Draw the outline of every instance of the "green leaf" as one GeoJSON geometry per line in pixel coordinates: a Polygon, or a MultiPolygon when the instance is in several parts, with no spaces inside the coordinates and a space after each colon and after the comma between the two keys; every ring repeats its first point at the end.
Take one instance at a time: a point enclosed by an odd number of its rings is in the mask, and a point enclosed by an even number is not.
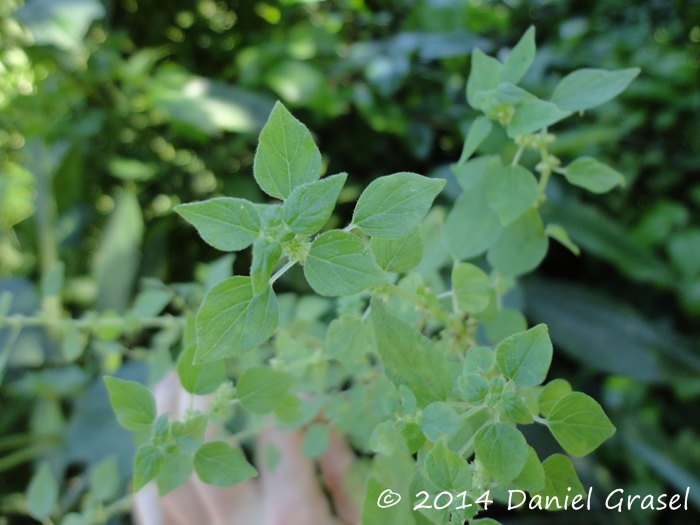
{"type": "Polygon", "coordinates": [[[491,120],[484,116],[480,116],[474,120],[466,137],[461,155],[457,164],[462,164],[466,162],[488,136],[493,128],[491,120]]]}
{"type": "Polygon", "coordinates": [[[376,426],[372,432],[369,443],[371,450],[375,452],[389,456],[393,454],[396,449],[401,449],[402,444],[400,434],[393,421],[387,420],[376,426]]]}
{"type": "Polygon", "coordinates": [[[416,423],[408,422],[404,420],[400,420],[396,422],[396,427],[404,441],[407,449],[410,454],[414,454],[422,447],[426,440],[421,428],[421,426],[416,423]]]}
{"type": "Polygon", "coordinates": [[[180,452],[165,461],[156,479],[159,497],[163,496],[185,484],[192,474],[194,470],[193,459],[191,455],[180,452]]]}
{"type": "Polygon", "coordinates": [[[84,353],[84,343],[79,328],[72,323],[68,328],[61,344],[61,352],[65,360],[69,362],[75,361],[77,359],[84,353]]]}
{"type": "Polygon", "coordinates": [[[622,92],[640,72],[640,68],[631,68],[623,70],[609,71],[599,69],[581,69],[573,72],[563,78],[554,90],[551,100],[561,109],[568,111],[579,111],[592,108],[610,100],[622,92]]]}
{"type": "Polygon", "coordinates": [[[535,27],[531,25],[510,53],[504,63],[499,76],[499,82],[509,82],[513,84],[517,84],[527,71],[535,58],[536,47],[535,42],[535,27]]]}
{"type": "Polygon", "coordinates": [[[174,295],[173,291],[168,289],[148,288],[139,293],[134,302],[132,309],[133,314],[137,317],[149,317],[159,315],[162,311],[170,302],[174,295]]]}
{"type": "Polygon", "coordinates": [[[135,381],[124,380],[109,376],[105,376],[104,381],[108,390],[110,402],[120,425],[130,430],[140,430],[148,427],[154,423],[156,415],[156,403],[152,393],[148,388],[135,381]]]}
{"type": "Polygon", "coordinates": [[[516,276],[527,272],[537,267],[547,253],[548,241],[540,215],[535,209],[530,209],[514,222],[504,229],[502,234],[490,248],[487,254],[487,259],[491,266],[504,276],[516,276]]]}
{"type": "Polygon", "coordinates": [[[208,421],[207,415],[202,414],[184,422],[178,421],[173,422],[172,427],[172,435],[178,448],[185,453],[191,453],[196,451],[202,444],[207,427],[208,421]]]}
{"type": "Polygon", "coordinates": [[[491,348],[475,346],[467,349],[463,369],[463,374],[476,373],[485,373],[491,370],[491,369],[495,363],[495,354],[491,348]]]}
{"type": "Polygon", "coordinates": [[[201,481],[207,484],[221,487],[233,485],[257,475],[257,471],[245,458],[242,452],[221,441],[207,442],[196,452],[194,459],[194,468],[201,481]]]}
{"type": "Polygon", "coordinates": [[[458,386],[465,400],[471,404],[476,405],[481,405],[489,394],[489,383],[480,374],[470,373],[459,377],[458,382],[458,386]]]}
{"type": "Polygon", "coordinates": [[[459,197],[448,215],[441,232],[443,242],[453,256],[458,259],[469,259],[481,254],[495,243],[504,230],[497,213],[487,203],[488,187],[488,177],[489,171],[485,170],[479,180],[459,197]]]}
{"type": "Polygon", "coordinates": [[[221,360],[201,365],[197,365],[193,364],[197,347],[196,342],[193,342],[182,351],[177,362],[177,372],[181,383],[187,392],[198,395],[205,395],[214,392],[224,381],[226,372],[224,362],[221,360]]]}
{"type": "Polygon", "coordinates": [[[511,138],[540,130],[545,127],[553,124],[571,115],[571,111],[562,111],[562,109],[553,103],[537,99],[526,102],[519,106],[516,110],[510,122],[506,127],[507,135],[511,138]]]}
{"type": "Polygon", "coordinates": [[[253,170],[255,179],[262,190],[271,196],[280,199],[286,199],[298,186],[318,180],[321,173],[321,155],[308,129],[289,112],[281,103],[277,101],[260,135],[259,144],[255,155],[253,170]]]}
{"type": "Polygon", "coordinates": [[[554,239],[567,248],[576,255],[580,255],[580,249],[576,244],[572,242],[565,228],[560,225],[551,223],[546,226],[545,230],[545,234],[549,237],[554,239]]]}
{"type": "Polygon", "coordinates": [[[159,448],[149,444],[141,446],[137,451],[134,462],[134,470],[132,486],[133,493],[135,493],[156,477],[161,471],[164,461],[164,454],[159,448]]]}
{"type": "Polygon", "coordinates": [[[466,163],[452,164],[450,167],[454,174],[460,187],[464,190],[469,190],[482,180],[486,173],[502,167],[502,163],[501,158],[497,155],[490,155],[488,156],[480,156],[465,162],[466,163]]]}
{"type": "Polygon", "coordinates": [[[541,392],[538,398],[539,412],[545,417],[547,417],[558,400],[568,394],[572,392],[572,388],[568,381],[561,379],[554,379],[545,386],[541,392]]]}
{"type": "Polygon", "coordinates": [[[264,238],[257,238],[253,244],[251,268],[250,273],[252,289],[253,293],[256,297],[265,291],[268,287],[270,278],[282,254],[282,248],[281,244],[275,241],[270,241],[264,238]]]}
{"type": "Polygon", "coordinates": [[[457,434],[464,425],[462,420],[453,407],[441,401],[437,401],[430,404],[424,408],[422,416],[421,428],[425,436],[431,441],[436,442],[445,436],[451,437],[457,434]]]}
{"type": "Polygon", "coordinates": [[[571,455],[581,457],[591,452],[614,434],[616,430],[599,404],[592,398],[580,392],[572,392],[562,397],[554,404],[547,417],[547,425],[559,444],[571,455]]]}
{"type": "Polygon", "coordinates": [[[453,490],[459,492],[471,489],[472,474],[467,462],[463,457],[449,449],[444,438],[440,438],[435,445],[426,456],[424,466],[426,476],[431,483],[439,490],[453,490]]]}
{"type": "Polygon", "coordinates": [[[370,346],[370,336],[369,331],[371,328],[358,317],[347,315],[342,315],[341,317],[332,321],[326,335],[326,345],[328,356],[344,362],[355,362],[362,358],[370,346]]]}
{"type": "Polygon", "coordinates": [[[563,508],[563,503],[568,495],[570,503],[576,495],[586,496],[585,490],[579,479],[574,467],[569,458],[562,454],[554,454],[541,463],[545,473],[544,488],[539,494],[542,498],[542,507],[552,511],[559,510],[555,501],[551,499],[557,497],[559,505],[563,508]],[[547,498],[549,496],[551,503],[547,508],[547,498]]]}
{"type": "Polygon", "coordinates": [[[288,372],[273,369],[266,366],[258,366],[246,369],[241,376],[236,387],[236,394],[242,406],[251,412],[261,414],[272,412],[296,380],[296,376],[288,372]]]}
{"type": "Polygon", "coordinates": [[[27,513],[34,518],[38,520],[42,520],[48,517],[51,513],[58,501],[59,489],[58,483],[52,471],[48,462],[42,462],[30,481],[27,491],[27,513]]]}
{"type": "Polygon", "coordinates": [[[524,315],[518,310],[510,308],[500,308],[494,318],[484,323],[485,332],[488,340],[496,344],[508,337],[519,332],[527,331],[527,321],[524,315]]]}
{"type": "Polygon", "coordinates": [[[99,311],[114,310],[118,312],[124,312],[130,304],[132,289],[139,270],[140,252],[144,228],[142,212],[138,199],[134,191],[126,190],[117,198],[106,227],[100,241],[100,245],[92,262],[92,272],[97,282],[97,290],[94,308],[99,311]]]}
{"type": "Polygon", "coordinates": [[[528,456],[524,467],[522,471],[513,481],[513,485],[519,489],[527,491],[532,494],[545,489],[545,471],[534,449],[528,445],[528,456]]]}
{"type": "Polygon", "coordinates": [[[498,84],[503,65],[496,59],[486,55],[478,49],[473,50],[471,64],[471,68],[467,84],[467,102],[475,109],[480,109],[478,94],[496,88],[498,84]]]}
{"type": "Polygon", "coordinates": [[[544,380],[551,364],[553,349],[546,324],[540,324],[528,330],[509,336],[498,344],[496,351],[496,359],[500,368],[507,377],[511,379],[519,386],[533,386],[541,384],[544,380]]]}
{"type": "Polygon", "coordinates": [[[324,233],[315,239],[311,246],[304,268],[304,274],[311,287],[320,295],[331,296],[351,295],[381,283],[384,279],[384,275],[381,270],[366,249],[361,239],[354,234],[338,230],[333,230],[324,233]]]}
{"type": "Polygon", "coordinates": [[[236,276],[225,280],[215,286],[206,294],[196,317],[197,349],[194,362],[198,364],[223,358],[239,356],[263,343],[274,333],[278,323],[277,302],[275,294],[269,286],[262,294],[254,297],[250,277],[236,276]]]}
{"type": "Polygon", "coordinates": [[[401,172],[376,179],[368,185],[358,200],[353,215],[352,223],[367,235],[385,238],[398,238],[407,234],[418,225],[428,212],[433,201],[443,188],[446,182],[444,179],[433,179],[413,173],[401,172]]]}
{"type": "Polygon", "coordinates": [[[403,407],[404,413],[409,415],[414,413],[417,406],[417,400],[414,393],[409,388],[404,385],[400,385],[398,389],[399,396],[401,400],[403,407]]]}
{"type": "Polygon", "coordinates": [[[295,395],[289,392],[283,395],[278,405],[275,407],[274,412],[276,416],[279,420],[290,424],[298,422],[303,416],[300,399],[295,395]]]}
{"type": "Polygon", "coordinates": [[[453,266],[452,275],[452,287],[458,304],[460,308],[469,313],[474,313],[482,311],[488,306],[493,285],[491,280],[481,269],[474,265],[469,263],[459,263],[453,266]]]}
{"type": "Polygon", "coordinates": [[[311,235],[319,231],[329,219],[335,206],[338,197],[347,178],[347,173],[342,173],[297,187],[285,202],[282,209],[285,223],[296,233],[302,235],[311,235]]]}
{"type": "Polygon", "coordinates": [[[104,502],[113,499],[118,493],[121,483],[117,460],[117,456],[111,456],[99,462],[91,469],[89,477],[89,483],[90,491],[99,499],[104,502]]]}
{"type": "Polygon", "coordinates": [[[404,236],[394,239],[389,239],[377,237],[370,238],[370,249],[378,265],[386,272],[404,273],[414,268],[421,262],[423,255],[423,241],[420,227],[416,227],[404,236]]]}
{"type": "Polygon", "coordinates": [[[477,432],[474,438],[474,449],[477,457],[499,486],[503,487],[515,479],[522,471],[527,461],[528,455],[528,446],[522,433],[515,428],[504,423],[493,423],[484,427],[477,432]]]}
{"type": "Polygon", "coordinates": [[[538,197],[539,193],[537,180],[529,170],[517,165],[511,165],[499,169],[492,172],[489,177],[488,198],[488,203],[497,213],[502,224],[507,226],[532,207],[538,197]]]}
{"type": "Polygon", "coordinates": [[[177,205],[173,210],[195,227],[203,240],[215,248],[222,251],[236,251],[243,250],[253,242],[260,232],[260,218],[254,204],[244,199],[227,197],[217,197],[206,201],[177,205]]]}
{"type": "Polygon", "coordinates": [[[689,228],[672,236],[667,246],[668,253],[673,264],[684,276],[692,277],[700,273],[700,257],[697,256],[700,254],[700,229],[696,228],[689,228]]]}
{"type": "Polygon", "coordinates": [[[507,392],[503,394],[498,406],[501,413],[509,420],[518,424],[530,424],[534,422],[533,416],[528,409],[521,397],[516,392],[507,392]]]}
{"type": "Polygon", "coordinates": [[[328,448],[330,433],[329,427],[327,424],[315,423],[309,426],[305,431],[302,446],[302,456],[310,458],[319,458],[328,448]]]}
{"type": "Polygon", "coordinates": [[[580,157],[563,169],[563,174],[569,183],[586,189],[594,193],[605,193],[618,185],[625,186],[625,179],[623,175],[615,170],[591,157],[580,157]]]}
{"type": "Polygon", "coordinates": [[[374,298],[371,301],[371,316],[377,347],[384,367],[385,373],[397,388],[402,384],[411,389],[415,395],[420,407],[424,407],[434,401],[444,401],[452,388],[451,376],[445,356],[435,346],[432,342],[407,323],[391,315],[380,301],[374,298]]]}

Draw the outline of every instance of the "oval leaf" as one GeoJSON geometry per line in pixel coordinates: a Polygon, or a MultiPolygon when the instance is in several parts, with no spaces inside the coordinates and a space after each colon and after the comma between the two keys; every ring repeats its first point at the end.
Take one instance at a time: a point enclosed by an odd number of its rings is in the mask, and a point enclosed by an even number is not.
{"type": "Polygon", "coordinates": [[[125,380],[105,375],[104,380],[108,391],[110,402],[120,425],[130,430],[141,430],[154,423],[156,415],[156,403],[152,393],[148,388],[135,381],[125,380]]]}
{"type": "Polygon", "coordinates": [[[474,449],[477,457],[499,486],[503,487],[515,479],[522,471],[528,459],[528,446],[524,437],[520,431],[509,425],[502,423],[494,423],[484,427],[476,433],[474,440],[474,449]]]}
{"type": "Polygon", "coordinates": [[[194,459],[194,468],[201,481],[208,484],[221,487],[233,485],[257,475],[257,471],[245,458],[242,452],[221,441],[205,443],[197,452],[194,459]]]}
{"type": "Polygon", "coordinates": [[[524,332],[511,335],[499,343],[496,349],[496,359],[500,368],[507,377],[511,379],[519,386],[533,386],[541,384],[544,380],[551,364],[553,349],[546,324],[540,324],[524,332]]]}

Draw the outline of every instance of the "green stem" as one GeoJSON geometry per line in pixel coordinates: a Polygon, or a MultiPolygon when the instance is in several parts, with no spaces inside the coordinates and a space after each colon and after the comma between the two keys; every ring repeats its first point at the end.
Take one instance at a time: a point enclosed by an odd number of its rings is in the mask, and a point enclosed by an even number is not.
{"type": "MultiPolygon", "coordinates": [[[[14,315],[0,319],[0,326],[4,325],[14,327],[58,327],[64,324],[71,324],[79,328],[106,327],[120,327],[126,325],[134,321],[123,317],[68,319],[56,319],[44,316],[32,316],[14,315]]],[[[174,325],[184,325],[185,321],[185,317],[166,315],[165,316],[155,317],[136,318],[135,322],[139,327],[144,329],[153,328],[168,328],[174,325]]]]}
{"type": "Polygon", "coordinates": [[[520,145],[511,163],[511,165],[517,165],[525,149],[523,145],[520,145]]]}
{"type": "Polygon", "coordinates": [[[26,433],[24,434],[19,434],[7,436],[0,438],[0,450],[10,449],[39,442],[46,441],[52,443],[57,443],[60,439],[60,435],[46,435],[26,433]]]}
{"type": "Polygon", "coordinates": [[[406,299],[421,307],[439,319],[448,324],[450,320],[449,314],[438,308],[432,307],[426,304],[423,298],[400,287],[394,284],[386,283],[388,284],[383,285],[385,290],[398,296],[406,299]]]}
{"type": "Polygon", "coordinates": [[[1,459],[0,460],[0,472],[5,471],[32,459],[37,456],[55,443],[44,442],[20,450],[1,459]]]}
{"type": "Polygon", "coordinates": [[[294,266],[295,262],[290,260],[279,270],[271,277],[269,281],[269,285],[271,286],[287,271],[293,266],[294,266]]]}

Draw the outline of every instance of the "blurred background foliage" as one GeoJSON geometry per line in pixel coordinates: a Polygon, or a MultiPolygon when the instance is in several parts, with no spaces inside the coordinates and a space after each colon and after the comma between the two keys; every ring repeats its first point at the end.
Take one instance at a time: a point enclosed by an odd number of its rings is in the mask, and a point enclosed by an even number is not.
{"type": "MultiPolygon", "coordinates": [[[[64,305],[76,317],[91,309],[110,315],[127,311],[139,288],[152,301],[177,293],[183,304],[196,304],[210,281],[231,271],[232,257],[218,258],[172,210],[176,204],[224,194],[263,201],[251,175],[256,137],[276,99],[282,100],[314,133],[322,153],[325,173],[349,172],[336,222],[346,221],[361,188],[377,176],[408,170],[449,179],[440,205],[448,207],[458,189],[448,165],[458,159],[465,133],[477,113],[465,104],[464,91],[473,47],[502,57],[532,23],[537,27],[538,56],[522,85],[537,95],[547,95],[563,75],[579,67],[642,68],[642,74],[622,96],[596,110],[568,120],[550,151],[563,159],[588,153],[625,173],[626,188],[592,198],[570,186],[550,183],[546,216],[564,227],[583,251],[579,258],[554,243],[542,268],[510,297],[532,323],[547,322],[557,349],[550,377],[565,377],[577,388],[597,395],[619,430],[595,455],[576,462],[585,486],[595,481],[603,493],[621,486],[629,493],[683,492],[690,485],[691,511],[554,514],[536,517],[536,523],[686,524],[700,519],[700,419],[696,418],[700,391],[700,8],[699,0],[278,0],[256,1],[172,0],[0,0],[0,290],[14,293],[12,313],[33,313],[57,285],[64,305]]],[[[115,452],[126,478],[133,452],[128,438],[114,423],[96,373],[117,370],[124,357],[137,357],[119,370],[121,375],[146,381],[149,371],[137,358],[146,358],[153,380],[170,364],[168,330],[141,335],[121,344],[107,333],[91,356],[77,354],[76,363],[55,368],[55,342],[38,328],[15,334],[7,327],[0,337],[0,517],[14,505],[13,495],[24,490],[31,474],[30,461],[46,457],[72,474],[115,452]]],[[[493,132],[480,153],[501,152],[506,138],[493,132]]],[[[503,512],[503,523],[533,524],[531,516],[503,512]]],[[[294,277],[281,281],[290,291],[306,292],[294,277]]],[[[234,262],[235,273],[247,273],[248,260],[234,262]]]]}

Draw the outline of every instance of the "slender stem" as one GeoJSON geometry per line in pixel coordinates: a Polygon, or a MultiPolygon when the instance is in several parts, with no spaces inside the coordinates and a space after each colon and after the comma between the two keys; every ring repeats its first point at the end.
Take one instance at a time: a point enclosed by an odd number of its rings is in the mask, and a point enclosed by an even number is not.
{"type": "Polygon", "coordinates": [[[269,282],[270,286],[276,282],[281,276],[293,266],[294,266],[295,262],[290,260],[278,271],[270,278],[269,282]]]}
{"type": "Polygon", "coordinates": [[[433,315],[446,323],[450,322],[450,317],[448,313],[438,308],[431,307],[425,303],[425,301],[421,297],[402,288],[394,284],[384,284],[386,290],[396,295],[404,298],[423,308],[433,315]]]}
{"type": "Polygon", "coordinates": [[[524,151],[524,147],[522,144],[518,149],[511,163],[511,165],[517,165],[524,151]]]}
{"type": "Polygon", "coordinates": [[[356,225],[352,223],[349,224],[349,225],[342,229],[344,230],[341,231],[348,232],[349,232],[356,228],[356,225]]]}
{"type": "Polygon", "coordinates": [[[546,426],[547,424],[547,423],[546,419],[536,416],[533,415],[533,417],[534,421],[538,423],[546,426]]]}
{"type": "Polygon", "coordinates": [[[473,407],[465,412],[459,417],[463,418],[467,418],[481,411],[486,408],[487,408],[487,405],[479,405],[481,406],[473,407]]]}
{"type": "MultiPolygon", "coordinates": [[[[21,330],[21,326],[15,326],[5,342],[4,346],[0,350],[0,386],[3,381],[8,360],[12,349],[18,337],[21,330]]],[[[0,326],[2,326],[2,321],[0,321],[0,326]]]]}
{"type": "Polygon", "coordinates": [[[371,307],[368,305],[362,315],[361,320],[363,322],[367,319],[370,313],[371,307]]]}
{"type": "Polygon", "coordinates": [[[437,295],[437,298],[440,299],[449,297],[453,296],[454,292],[453,290],[450,290],[437,295]]]}
{"type": "MultiPolygon", "coordinates": [[[[71,324],[79,328],[104,327],[108,327],[123,326],[129,324],[132,320],[121,317],[95,318],[69,319],[58,319],[42,316],[35,316],[13,315],[0,319],[0,326],[5,325],[15,327],[37,327],[42,326],[57,327],[63,324],[71,324]]],[[[138,326],[142,328],[165,328],[170,327],[176,324],[181,326],[185,321],[185,317],[166,315],[166,316],[137,318],[135,321],[138,326]]]]}
{"type": "Polygon", "coordinates": [[[134,493],[131,493],[124,496],[118,500],[105,507],[104,508],[100,516],[95,519],[94,518],[90,525],[100,525],[107,522],[112,517],[118,514],[127,513],[132,509],[134,493]]]}
{"type": "Polygon", "coordinates": [[[23,434],[19,434],[7,436],[0,439],[0,450],[14,448],[33,443],[45,441],[49,442],[53,444],[60,440],[60,435],[40,434],[25,433],[23,434]]]}

